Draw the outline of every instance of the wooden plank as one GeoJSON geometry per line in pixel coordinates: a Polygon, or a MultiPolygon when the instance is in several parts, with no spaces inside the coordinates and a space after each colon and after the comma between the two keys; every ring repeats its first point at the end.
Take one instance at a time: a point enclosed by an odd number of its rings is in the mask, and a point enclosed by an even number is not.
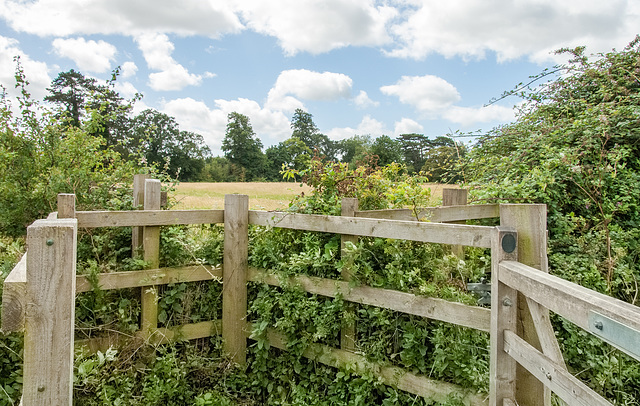
{"type": "Polygon", "coordinates": [[[26,304],[26,286],[27,276],[26,272],[27,258],[26,252],[6,278],[3,284],[2,299],[2,322],[1,326],[4,333],[17,332],[24,330],[24,319],[26,304]]]}
{"type": "Polygon", "coordinates": [[[224,222],[224,210],[152,210],[147,209],[136,211],[79,211],[75,213],[78,220],[79,227],[85,228],[108,227],[147,226],[183,225],[190,224],[215,224],[224,222]]]}
{"type": "Polygon", "coordinates": [[[61,220],[38,220],[27,228],[27,244],[29,254],[26,261],[26,276],[27,280],[26,293],[24,348],[23,391],[22,405],[26,406],[59,405],[72,405],[74,344],[76,251],[77,241],[77,222],[74,218],[61,220]]]}
{"type": "MultiPolygon", "coordinates": [[[[335,368],[347,369],[361,375],[374,373],[385,384],[396,388],[437,402],[446,402],[452,394],[461,395],[463,404],[468,405],[486,405],[485,396],[456,385],[440,381],[433,380],[410,372],[401,368],[390,366],[384,366],[370,362],[364,356],[348,351],[317,344],[310,344],[305,350],[302,355],[307,358],[335,368]]],[[[270,345],[283,350],[287,350],[287,338],[273,329],[268,329],[267,335],[270,345]]]]}
{"type": "MultiPolygon", "coordinates": [[[[144,337],[148,337],[157,328],[158,318],[158,288],[152,285],[150,286],[141,287],[141,320],[140,324],[142,333],[144,337]]],[[[143,231],[143,257],[152,269],[159,268],[160,242],[160,227],[156,226],[146,226],[143,231]]],[[[144,210],[160,210],[160,202],[161,184],[159,180],[153,179],[148,179],[145,181],[144,204],[144,210]]]]}
{"type": "Polygon", "coordinates": [[[512,331],[505,331],[504,336],[504,348],[507,353],[539,380],[547,386],[570,406],[612,406],[612,404],[592,390],[579,380],[566,371],[564,365],[555,362],[543,354],[525,341],[512,331]]]}
{"type": "Polygon", "coordinates": [[[500,261],[505,259],[517,260],[517,235],[514,230],[504,227],[496,227],[491,252],[492,268],[491,320],[490,343],[490,406],[502,405],[505,399],[516,399],[516,362],[504,350],[504,331],[509,330],[515,331],[517,327],[517,291],[499,281],[500,261]]]}
{"type": "Polygon", "coordinates": [[[221,334],[222,328],[222,320],[214,320],[212,321],[207,321],[166,328],[158,328],[151,336],[151,342],[155,345],[160,345],[178,341],[186,341],[196,339],[204,338],[221,334]]]}
{"type": "MultiPolygon", "coordinates": [[[[495,218],[499,217],[499,204],[487,204],[485,205],[470,205],[443,207],[420,208],[418,212],[418,220],[424,220],[432,222],[445,222],[467,220],[490,218],[495,218]]],[[[386,209],[382,210],[378,210],[356,211],[355,217],[411,221],[415,221],[416,217],[411,209],[386,209]]]]}
{"type": "MultiPolygon", "coordinates": [[[[347,324],[344,324],[341,330],[340,341],[341,349],[351,351],[356,351],[356,326],[354,321],[347,324]]],[[[354,217],[356,211],[358,207],[358,199],[354,198],[343,198],[341,204],[341,215],[343,216],[354,217]]],[[[341,271],[341,276],[343,280],[348,282],[352,280],[352,272],[353,260],[347,260],[343,262],[343,267],[341,271]]],[[[342,234],[341,237],[341,255],[344,259],[345,253],[345,248],[347,243],[358,244],[358,236],[346,235],[342,234]]],[[[345,310],[350,313],[355,314],[355,310],[353,306],[350,306],[345,310]]]]}
{"type": "MultiPolygon", "coordinates": [[[[385,308],[404,313],[455,324],[466,327],[488,332],[490,323],[491,311],[485,308],[458,303],[436,298],[424,297],[388,289],[376,288],[365,286],[350,287],[348,282],[300,275],[289,279],[289,286],[298,286],[308,293],[331,297],[336,297],[339,293],[345,301],[385,308]]],[[[275,286],[281,286],[279,278],[276,274],[271,274],[255,268],[249,268],[249,280],[257,282],[262,282],[275,286]]]]}
{"type": "MultiPolygon", "coordinates": [[[[547,251],[547,215],[546,204],[501,204],[500,209],[500,225],[514,227],[518,234],[518,261],[544,272],[548,272],[547,251]]],[[[528,301],[524,295],[518,293],[518,302],[519,320],[517,333],[527,342],[559,363],[564,364],[562,354],[549,318],[548,311],[535,302],[528,301]]],[[[523,406],[551,406],[551,392],[522,366],[518,365],[517,370],[517,394],[516,401],[523,406]]]]}
{"type": "MultiPolygon", "coordinates": [[[[169,328],[160,328],[152,332],[148,342],[154,345],[160,345],[165,344],[179,340],[184,340],[182,341],[204,338],[221,334],[221,320],[214,320],[177,326],[169,328]]],[[[75,345],[76,350],[80,348],[90,353],[103,352],[112,347],[117,348],[122,348],[130,344],[131,340],[140,339],[135,335],[129,335],[117,331],[89,339],[76,340],[75,345]]]]}
{"type": "Polygon", "coordinates": [[[518,290],[538,303],[544,303],[544,306],[589,332],[589,311],[595,311],[634,329],[640,330],[640,308],[631,304],[586,288],[552,275],[540,272],[534,268],[514,261],[503,261],[500,265],[500,280],[505,284],[518,290]]]}
{"type": "Polygon", "coordinates": [[[246,334],[244,330],[246,326],[247,302],[248,247],[248,195],[226,195],[225,197],[223,283],[222,316],[222,325],[223,351],[235,363],[242,364],[246,363],[246,334]]]}
{"type": "MultiPolygon", "coordinates": [[[[467,199],[468,191],[465,189],[455,189],[447,188],[443,190],[443,206],[463,206],[467,204],[467,199]]],[[[460,245],[456,244],[451,246],[451,253],[459,258],[464,259],[464,247],[460,245]]],[[[452,223],[462,224],[466,224],[466,220],[456,220],[452,223]]]]}
{"type": "MultiPolygon", "coordinates": [[[[147,286],[164,285],[176,283],[192,282],[219,279],[220,281],[222,277],[222,266],[216,267],[208,265],[196,265],[183,267],[151,269],[136,271],[119,272],[111,273],[102,273],[97,275],[99,288],[103,290],[129,288],[147,286]]],[[[92,286],[86,276],[77,274],[76,287],[76,293],[86,292],[92,290],[92,286]]]]}
{"type": "Polygon", "coordinates": [[[347,234],[361,236],[398,239],[423,242],[450,244],[457,244],[476,247],[491,248],[491,234],[493,227],[419,222],[334,216],[300,214],[292,213],[257,211],[251,211],[249,215],[249,222],[256,225],[341,234],[347,234]]]}
{"type": "MultiPolygon", "coordinates": [[[[150,174],[135,174],[133,182],[133,202],[134,210],[142,209],[144,206],[144,195],[145,181],[150,178],[150,174]]],[[[143,227],[132,227],[132,255],[134,258],[141,249],[142,251],[143,231],[143,227]]],[[[79,220],[79,225],[83,222],[79,220]]]]}

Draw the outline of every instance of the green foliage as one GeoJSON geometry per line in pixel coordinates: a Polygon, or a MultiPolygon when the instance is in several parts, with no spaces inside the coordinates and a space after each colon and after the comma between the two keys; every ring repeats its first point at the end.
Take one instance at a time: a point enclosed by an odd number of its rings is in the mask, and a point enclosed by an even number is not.
{"type": "MultiPolygon", "coordinates": [[[[640,36],[623,50],[589,56],[585,55],[584,48],[558,51],[571,57],[568,63],[544,72],[526,85],[520,85],[512,93],[524,99],[515,122],[496,129],[482,139],[468,154],[465,165],[461,169],[472,187],[475,199],[483,200],[548,204],[549,262],[551,272],[566,279],[637,305],[638,301],[640,217],[638,206],[640,199],[640,123],[638,119],[640,112],[640,36]],[[532,88],[533,82],[557,73],[554,79],[532,88]]],[[[625,358],[615,351],[604,353],[602,344],[564,323],[555,323],[572,369],[591,386],[619,404],[637,404],[640,400],[640,392],[636,385],[626,385],[629,380],[640,381],[640,371],[636,365],[620,361],[625,358]],[[614,377],[612,371],[617,371],[622,375],[614,377]]]]}
{"type": "Polygon", "coordinates": [[[246,170],[246,179],[241,179],[250,181],[263,176],[263,172],[266,164],[266,159],[262,151],[262,144],[259,138],[256,137],[251,125],[248,117],[242,114],[235,112],[228,114],[228,123],[225,137],[222,143],[222,149],[229,162],[246,170]]]}

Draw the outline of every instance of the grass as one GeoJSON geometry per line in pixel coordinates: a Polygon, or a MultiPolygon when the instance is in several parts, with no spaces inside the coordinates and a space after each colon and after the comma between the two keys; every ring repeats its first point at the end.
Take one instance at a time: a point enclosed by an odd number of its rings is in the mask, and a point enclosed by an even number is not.
{"type": "MultiPolygon", "coordinates": [[[[236,193],[249,195],[249,208],[253,210],[282,210],[287,208],[289,203],[293,197],[302,193],[309,194],[312,189],[308,186],[290,182],[241,182],[201,183],[183,182],[178,185],[174,194],[178,203],[174,208],[179,209],[224,209],[224,195],[236,193]]],[[[424,186],[431,189],[433,206],[441,202],[443,188],[457,188],[455,185],[429,184],[424,186]]]]}

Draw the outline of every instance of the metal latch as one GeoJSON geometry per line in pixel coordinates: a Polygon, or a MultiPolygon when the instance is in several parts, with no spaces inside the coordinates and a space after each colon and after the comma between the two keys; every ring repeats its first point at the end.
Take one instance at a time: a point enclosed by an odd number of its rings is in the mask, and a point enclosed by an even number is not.
{"type": "Polygon", "coordinates": [[[473,293],[478,298],[478,305],[491,305],[491,284],[485,282],[485,278],[481,278],[480,283],[467,283],[467,290],[473,293]]]}
{"type": "Polygon", "coordinates": [[[640,331],[619,322],[594,311],[589,311],[589,331],[596,336],[600,338],[634,358],[640,361],[640,331]]]}

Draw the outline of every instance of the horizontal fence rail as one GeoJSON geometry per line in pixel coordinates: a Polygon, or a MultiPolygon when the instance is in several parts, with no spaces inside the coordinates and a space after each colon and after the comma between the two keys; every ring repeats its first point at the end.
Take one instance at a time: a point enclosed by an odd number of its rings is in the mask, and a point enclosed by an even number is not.
{"type": "Polygon", "coordinates": [[[413,221],[374,219],[351,217],[258,211],[249,211],[249,223],[262,226],[360,236],[408,240],[420,242],[448,244],[457,244],[474,247],[491,248],[491,235],[493,227],[419,222],[413,221]]]}

